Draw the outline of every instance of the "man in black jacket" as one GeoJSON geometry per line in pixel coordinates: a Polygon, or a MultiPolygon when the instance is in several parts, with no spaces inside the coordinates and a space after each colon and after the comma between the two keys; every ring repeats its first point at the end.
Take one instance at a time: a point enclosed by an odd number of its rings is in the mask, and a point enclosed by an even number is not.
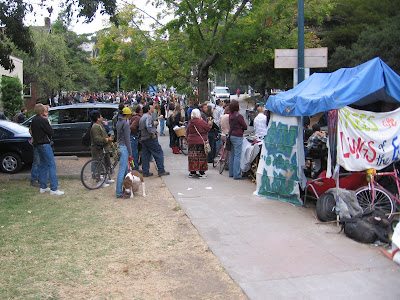
{"type": "Polygon", "coordinates": [[[47,118],[45,106],[42,104],[36,104],[34,108],[36,115],[32,120],[31,127],[33,142],[37,148],[40,158],[39,171],[40,193],[50,192],[51,195],[63,195],[65,192],[58,190],[58,181],[56,173],[56,166],[53,151],[50,144],[53,136],[53,131],[47,118]],[[47,187],[48,180],[50,183],[50,188],[47,187]]]}

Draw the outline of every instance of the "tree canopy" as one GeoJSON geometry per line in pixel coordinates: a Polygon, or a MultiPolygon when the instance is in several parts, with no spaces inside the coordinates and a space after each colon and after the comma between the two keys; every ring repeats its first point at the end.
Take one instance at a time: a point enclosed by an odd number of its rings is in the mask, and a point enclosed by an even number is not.
{"type": "MultiPolygon", "coordinates": [[[[32,53],[34,47],[29,28],[24,25],[24,18],[27,13],[36,14],[36,9],[35,5],[32,1],[20,0],[0,0],[0,27],[4,28],[0,32],[0,65],[3,66],[7,71],[15,68],[9,56],[13,50],[13,44],[19,49],[27,53],[32,53]]],[[[106,13],[114,16],[116,5],[116,0],[62,0],[60,5],[69,17],[75,14],[79,17],[85,17],[87,22],[91,21],[96,11],[100,8],[102,14],[106,13]]],[[[39,6],[46,6],[50,14],[53,9],[46,1],[42,1],[37,4],[39,6]]]]}

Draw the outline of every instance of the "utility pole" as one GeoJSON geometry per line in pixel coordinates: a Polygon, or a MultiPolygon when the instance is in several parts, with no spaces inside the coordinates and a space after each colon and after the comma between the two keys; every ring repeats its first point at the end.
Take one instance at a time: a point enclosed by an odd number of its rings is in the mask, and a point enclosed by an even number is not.
{"type": "Polygon", "coordinates": [[[298,83],[300,83],[305,80],[304,79],[305,75],[304,74],[304,0],[298,0],[298,83]]]}

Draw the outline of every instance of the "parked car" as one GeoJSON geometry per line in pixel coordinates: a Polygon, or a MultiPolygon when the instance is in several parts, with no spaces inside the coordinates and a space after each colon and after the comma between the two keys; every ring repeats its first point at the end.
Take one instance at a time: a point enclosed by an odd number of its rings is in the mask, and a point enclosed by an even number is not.
{"type": "MultiPolygon", "coordinates": [[[[91,125],[89,114],[92,110],[99,110],[104,119],[109,121],[110,129],[114,112],[118,110],[118,104],[90,103],[83,103],[81,104],[77,104],[53,107],[49,109],[49,119],[54,132],[53,143],[54,141],[53,150],[57,153],[69,153],[90,152],[90,147],[86,147],[82,145],[82,137],[86,130],[91,125]]],[[[31,117],[22,124],[29,128],[33,117],[31,117]]]]}
{"type": "Polygon", "coordinates": [[[230,102],[230,92],[228,87],[222,86],[216,86],[212,92],[211,91],[211,95],[214,97],[212,98],[214,105],[216,101],[218,99],[225,101],[225,103],[229,104],[230,102]]]}
{"type": "Polygon", "coordinates": [[[22,168],[23,164],[31,164],[33,160],[33,149],[31,136],[28,128],[19,124],[10,121],[4,120],[0,120],[0,168],[3,172],[10,173],[16,173],[22,168]]]}

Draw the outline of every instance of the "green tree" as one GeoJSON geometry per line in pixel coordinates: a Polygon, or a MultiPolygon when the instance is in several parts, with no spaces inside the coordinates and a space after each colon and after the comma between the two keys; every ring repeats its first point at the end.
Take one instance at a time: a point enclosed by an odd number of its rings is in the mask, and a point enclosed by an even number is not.
{"type": "MultiPolygon", "coordinates": [[[[227,40],[230,47],[222,56],[223,59],[216,66],[217,70],[224,68],[228,68],[236,73],[242,84],[246,83],[251,85],[263,94],[267,87],[284,87],[292,85],[292,70],[274,69],[274,61],[275,49],[296,49],[298,44],[297,9],[297,0],[287,0],[285,1],[261,1],[253,4],[252,10],[238,21],[228,35],[227,40]]],[[[332,8],[330,0],[319,1],[313,0],[306,1],[305,18],[305,44],[306,48],[318,47],[320,42],[316,34],[318,30],[318,26],[323,22],[325,16],[329,15],[332,8]]]]}
{"type": "MultiPolygon", "coordinates": [[[[24,16],[29,13],[36,15],[36,8],[32,1],[18,0],[0,0],[0,27],[4,28],[0,32],[0,64],[7,70],[13,69],[15,67],[9,57],[13,50],[12,44],[14,45],[23,52],[32,53],[34,47],[29,30],[24,24],[24,16]]],[[[67,16],[70,17],[75,14],[79,17],[85,17],[88,22],[92,21],[95,12],[101,7],[101,13],[104,14],[114,15],[116,4],[116,0],[64,0],[59,3],[65,11],[67,16]]],[[[40,1],[38,5],[44,7],[46,7],[51,15],[52,9],[52,2],[40,1]]]]}
{"type": "Polygon", "coordinates": [[[60,87],[71,91],[94,92],[107,90],[106,80],[101,74],[96,65],[91,62],[90,53],[83,49],[82,45],[86,43],[94,43],[94,40],[89,40],[87,35],[78,35],[74,32],[68,29],[68,23],[66,23],[60,17],[56,22],[52,24],[52,34],[56,34],[63,37],[67,50],[65,58],[70,71],[68,75],[69,76],[68,80],[69,86],[64,85],[60,87]]]}
{"type": "Polygon", "coordinates": [[[1,87],[0,91],[1,95],[1,100],[3,104],[5,113],[11,120],[15,114],[20,111],[20,110],[23,105],[22,92],[22,86],[20,80],[16,77],[12,77],[2,76],[1,81],[1,87]]]}
{"type": "MultiPolygon", "coordinates": [[[[321,45],[328,47],[330,58],[336,51],[336,49],[344,47],[350,49],[352,45],[357,42],[361,33],[367,29],[378,28],[381,22],[398,14],[400,10],[400,1],[386,0],[377,1],[373,0],[336,0],[331,14],[326,19],[321,27],[319,28],[318,35],[321,40],[321,45]]],[[[338,61],[331,59],[329,61],[329,70],[334,70],[338,67],[345,67],[348,65],[340,65],[338,61]]]]}
{"type": "Polygon", "coordinates": [[[46,98],[50,97],[58,91],[63,89],[68,90],[72,87],[72,82],[70,76],[71,72],[66,59],[68,52],[65,40],[63,35],[58,33],[49,33],[41,28],[33,27],[31,30],[32,39],[34,40],[34,55],[29,55],[21,51],[15,51],[16,55],[20,57],[24,60],[24,82],[36,82],[39,98],[46,98]]]}
{"type": "Polygon", "coordinates": [[[337,69],[343,67],[343,66],[350,67],[356,66],[369,60],[376,57],[380,57],[393,69],[400,74],[400,63],[399,59],[400,54],[400,50],[398,46],[400,43],[400,15],[384,20],[378,27],[372,26],[361,32],[357,41],[351,45],[351,48],[347,48],[343,46],[337,47],[336,52],[331,56],[332,68],[337,69]]]}

